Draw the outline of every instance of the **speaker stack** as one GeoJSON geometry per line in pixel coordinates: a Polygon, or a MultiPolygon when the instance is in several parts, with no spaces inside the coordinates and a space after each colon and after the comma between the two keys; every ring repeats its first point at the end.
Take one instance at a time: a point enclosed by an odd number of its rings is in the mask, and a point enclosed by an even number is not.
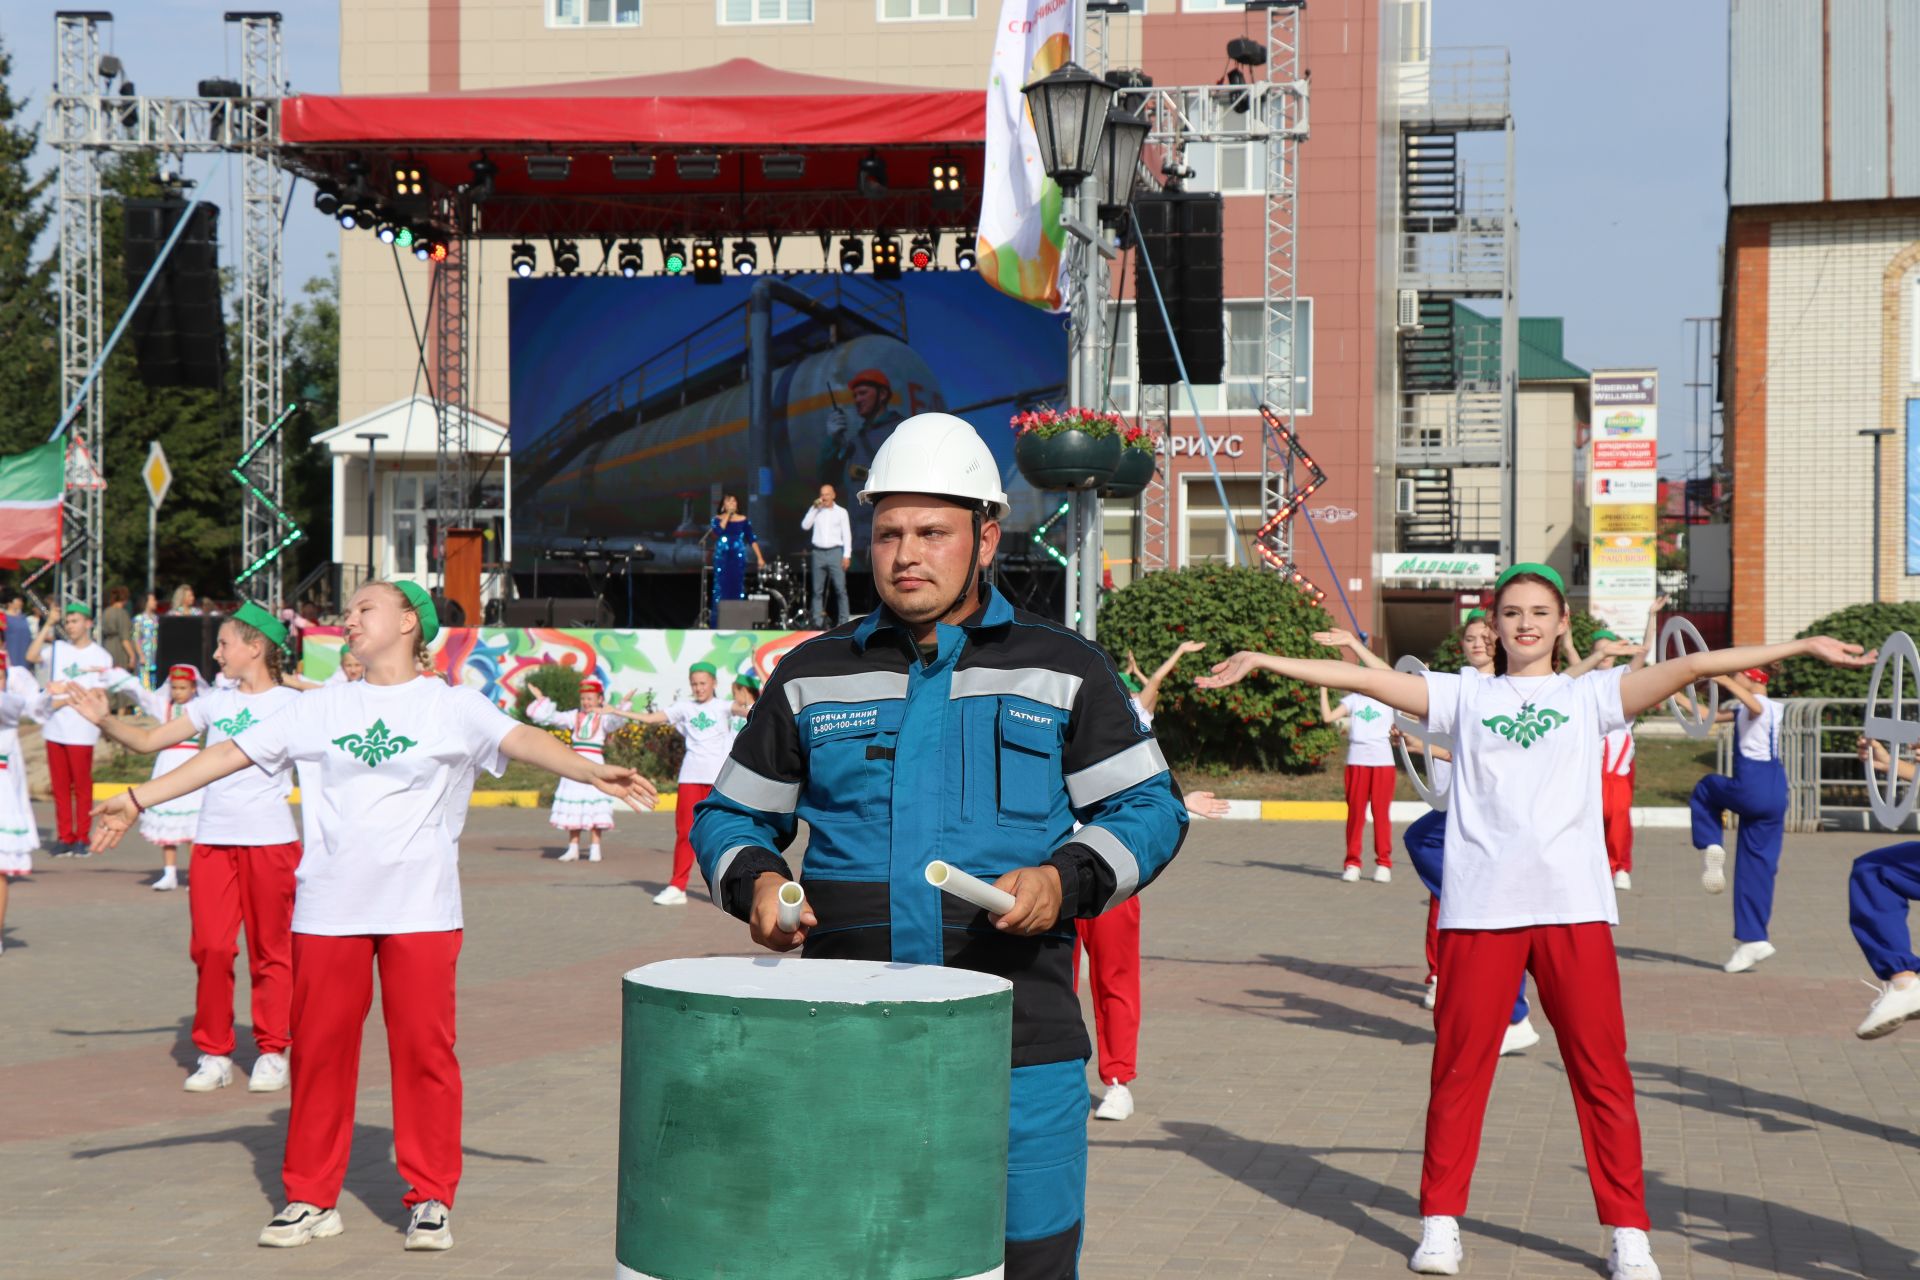
{"type": "Polygon", "coordinates": [[[185,616],[166,615],[159,618],[156,635],[156,660],[162,680],[170,666],[187,665],[197,668],[209,682],[219,673],[214,656],[219,626],[225,621],[225,614],[210,613],[185,616]]]}
{"type": "Polygon", "coordinates": [[[1144,385],[1173,385],[1182,380],[1174,352],[1176,342],[1193,385],[1216,385],[1222,382],[1225,362],[1222,197],[1217,193],[1162,192],[1136,195],[1133,203],[1140,225],[1140,243],[1136,248],[1135,319],[1140,383],[1144,385]],[[1171,334],[1158,306],[1150,276],[1156,281],[1173,327],[1171,334]]]}
{"type": "Polygon", "coordinates": [[[217,257],[218,208],[205,202],[191,206],[180,196],[126,200],[125,204],[125,265],[129,294],[136,292],[182,217],[188,223],[135,312],[129,327],[140,378],[149,386],[218,389],[224,382],[227,354],[217,257]]]}

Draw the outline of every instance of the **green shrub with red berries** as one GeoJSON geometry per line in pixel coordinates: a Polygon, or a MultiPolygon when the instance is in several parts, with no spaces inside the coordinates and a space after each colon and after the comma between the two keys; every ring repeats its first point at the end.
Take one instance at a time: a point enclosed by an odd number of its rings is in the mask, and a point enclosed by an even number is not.
{"type": "Polygon", "coordinates": [[[1129,650],[1148,674],[1183,640],[1205,642],[1206,650],[1185,656],[1163,684],[1153,727],[1169,759],[1182,766],[1240,768],[1287,772],[1309,772],[1343,749],[1343,735],[1320,721],[1318,692],[1296,681],[1258,673],[1230,689],[1200,690],[1192,682],[1217,662],[1242,649],[1300,657],[1333,658],[1333,652],[1314,643],[1311,635],[1334,625],[1329,614],[1295,586],[1270,569],[1208,566],[1147,574],[1105,599],[1099,616],[1098,637],[1123,667],[1129,650]]]}

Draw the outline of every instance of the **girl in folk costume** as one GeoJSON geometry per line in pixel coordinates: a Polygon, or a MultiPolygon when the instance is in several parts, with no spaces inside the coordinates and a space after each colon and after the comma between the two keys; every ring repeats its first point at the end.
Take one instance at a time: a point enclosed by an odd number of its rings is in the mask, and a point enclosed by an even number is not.
{"type": "MultiPolygon", "coordinates": [[[[1697,784],[1690,798],[1693,844],[1703,855],[1702,888],[1717,895],[1727,888],[1722,812],[1729,809],[1740,818],[1734,869],[1734,935],[1737,945],[1723,969],[1730,974],[1748,971],[1777,952],[1769,940],[1769,924],[1788,801],[1787,779],[1778,748],[1783,706],[1764,695],[1771,676],[1763,664],[1714,680],[1738,705],[1720,710],[1717,722],[1735,724],[1734,776],[1708,775],[1697,784]]],[[[1683,693],[1679,700],[1692,712],[1694,701],[1683,693]]]]}
{"type": "Polygon", "coordinates": [[[394,1093],[394,1143],[400,1174],[410,1183],[408,1249],[451,1248],[450,1211],[461,1169],[461,1078],[454,1052],[456,964],[463,936],[457,848],[477,771],[499,774],[513,758],[649,808],[655,788],[633,770],[589,762],[541,729],[512,720],[480,694],[418,673],[437,625],[431,597],[414,583],[363,584],[348,604],[344,624],[348,642],[367,667],[366,679],[302,695],[297,714],[277,715],[208,748],[184,766],[98,807],[100,845],[114,844],[144,809],[236,774],[301,768],[307,853],[300,865],[293,928],[292,1030],[299,1044],[282,1174],[289,1203],[261,1231],[260,1245],[291,1248],[344,1230],[336,1205],[350,1156],[362,1032],[379,968],[394,1093]]]}
{"type": "Polygon", "coordinates": [[[1519,564],[1497,579],[1492,618],[1499,641],[1493,679],[1434,672],[1421,675],[1243,652],[1218,665],[1203,686],[1228,686],[1256,670],[1368,694],[1455,739],[1439,958],[1447,989],[1438,1003],[1421,1194],[1423,1237],[1409,1264],[1417,1274],[1457,1275],[1464,1258],[1456,1217],[1464,1212],[1499,1045],[1514,985],[1529,970],[1563,1050],[1600,1222],[1614,1229],[1608,1263],[1612,1280],[1659,1280],[1648,1238],[1640,1141],[1611,930],[1618,917],[1600,818],[1600,739],[1695,681],[1800,654],[1856,669],[1873,661],[1857,647],[1824,637],[1695,654],[1631,671],[1619,667],[1574,678],[1553,672],[1553,650],[1570,621],[1560,576],[1546,565],[1519,564]]]}
{"type": "MultiPolygon", "coordinates": [[[[251,1092],[271,1092],[287,1086],[291,1042],[292,948],[295,878],[303,853],[289,805],[289,779],[248,769],[231,777],[221,774],[202,797],[191,849],[189,904],[191,927],[190,955],[198,972],[192,1039],[201,1056],[182,1087],[191,1092],[214,1092],[233,1080],[235,964],[243,925],[246,939],[253,1032],[259,1052],[247,1083],[251,1092]]],[[[214,657],[231,685],[187,701],[184,712],[152,728],[136,728],[109,714],[104,692],[81,691],[75,707],[123,747],[161,755],[149,787],[164,790],[166,798],[143,802],[136,815],[145,820],[201,788],[174,788],[172,778],[198,764],[204,750],[167,765],[168,748],[200,739],[211,749],[258,731],[303,696],[281,684],[285,625],[255,602],[245,602],[219,628],[214,657]]]]}
{"type": "MultiPolygon", "coordinates": [[[[1602,761],[1603,824],[1610,868],[1616,890],[1631,890],[1633,840],[1632,815],[1636,753],[1632,724],[1608,734],[1603,742],[1602,761]]],[[[1593,632],[1594,651],[1581,659],[1570,632],[1562,638],[1569,661],[1568,674],[1578,676],[1590,670],[1611,668],[1618,657],[1629,657],[1629,669],[1642,668],[1657,637],[1658,615],[1669,601],[1664,595],[1655,599],[1647,615],[1643,645],[1631,646],[1607,627],[1593,632]]]]}
{"type": "MultiPolygon", "coordinates": [[[[194,844],[203,794],[196,791],[166,805],[153,807],[140,816],[140,834],[163,851],[164,868],[152,887],[156,891],[170,891],[178,887],[177,846],[194,844]]],[[[146,713],[164,725],[187,716],[189,704],[208,689],[198,668],[183,664],[170,667],[166,683],[158,689],[139,688],[135,694],[146,713]]],[[[193,757],[204,744],[197,735],[155,751],[151,777],[158,778],[193,757]]]]}
{"type": "Polygon", "coordinates": [[[51,701],[26,669],[10,670],[4,647],[0,647],[0,950],[4,950],[4,926],[11,879],[31,874],[33,853],[39,848],[38,826],[27,788],[27,762],[16,731],[23,718],[43,719],[52,713],[51,701]]]}
{"type": "Polygon", "coordinates": [[[1391,832],[1390,809],[1397,773],[1388,736],[1392,721],[1391,711],[1377,701],[1357,693],[1347,693],[1336,707],[1330,707],[1324,686],[1320,691],[1322,721],[1330,726],[1345,722],[1349,739],[1344,776],[1347,809],[1345,860],[1341,880],[1356,883],[1362,876],[1361,840],[1369,809],[1372,814],[1376,883],[1391,882],[1391,832]]]}
{"type": "Polygon", "coordinates": [[[670,884],[652,899],[657,905],[683,905],[695,857],[689,839],[696,806],[709,794],[731,749],[735,734],[733,709],[716,698],[717,670],[710,662],[695,662],[689,669],[691,696],[673,703],[664,711],[642,713],[631,717],[640,724],[669,724],[685,739],[685,752],[676,790],[675,839],[670,884]]]}
{"type": "MultiPolygon", "coordinates": [[[[574,711],[562,711],[534,685],[527,686],[534,699],[525,712],[528,720],[538,725],[569,730],[572,749],[594,764],[603,763],[606,739],[628,716],[604,707],[604,687],[599,680],[587,679],[578,684],[579,708],[574,711]]],[[[580,858],[579,841],[583,830],[592,833],[587,861],[602,861],[600,830],[612,830],[614,798],[589,783],[562,778],[557,785],[549,819],[551,826],[569,833],[569,845],[558,861],[572,862],[580,858]]]]}

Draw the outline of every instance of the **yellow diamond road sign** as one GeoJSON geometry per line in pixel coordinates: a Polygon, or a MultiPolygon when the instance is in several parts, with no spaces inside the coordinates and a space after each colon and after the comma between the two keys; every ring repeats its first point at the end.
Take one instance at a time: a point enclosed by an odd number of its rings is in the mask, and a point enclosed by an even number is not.
{"type": "Polygon", "coordinates": [[[160,443],[154,440],[150,445],[149,455],[142,469],[142,476],[150,496],[151,503],[156,508],[163,503],[172,479],[172,472],[160,443]]]}

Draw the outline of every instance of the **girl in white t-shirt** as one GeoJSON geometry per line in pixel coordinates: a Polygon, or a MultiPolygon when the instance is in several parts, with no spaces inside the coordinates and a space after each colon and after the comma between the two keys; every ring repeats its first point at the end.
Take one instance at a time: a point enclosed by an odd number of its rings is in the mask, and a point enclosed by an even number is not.
{"type": "Polygon", "coordinates": [[[1347,807],[1345,856],[1341,879],[1346,883],[1360,880],[1362,867],[1361,840],[1369,809],[1373,818],[1376,883],[1391,882],[1392,845],[1390,811],[1397,774],[1389,738],[1392,721],[1392,710],[1373,699],[1352,692],[1343,696],[1336,707],[1330,706],[1324,685],[1319,692],[1323,723],[1330,725],[1345,725],[1349,739],[1343,780],[1347,807]]]}
{"type": "Polygon", "coordinates": [[[395,1150],[400,1174],[410,1183],[408,1249],[451,1248],[450,1210],[461,1169],[461,1080],[454,1051],[456,962],[463,937],[457,847],[477,771],[500,774],[510,758],[595,786],[642,809],[652,807],[654,787],[632,769],[590,762],[536,727],[517,723],[477,692],[418,674],[437,624],[431,598],[415,584],[375,581],[360,587],[344,616],[347,641],[366,666],[366,679],[300,696],[297,714],[275,716],[204,750],[195,760],[97,807],[100,847],[115,844],[143,810],[235,774],[301,772],[307,852],[300,865],[293,924],[293,1034],[299,1043],[283,1172],[288,1203],[260,1234],[264,1246],[291,1247],[343,1231],[337,1203],[351,1148],[362,1031],[378,966],[392,1075],[395,1150]]]}
{"type": "MultiPolygon", "coordinates": [[[[604,707],[604,687],[599,680],[587,679],[579,682],[577,710],[562,711],[532,683],[527,686],[534,699],[524,712],[529,723],[569,730],[571,747],[576,753],[596,763],[604,761],[606,740],[628,716],[604,707]]],[[[600,831],[614,828],[613,798],[588,783],[562,778],[557,785],[549,817],[550,825],[569,834],[569,844],[558,861],[573,862],[580,858],[579,840],[582,832],[592,833],[587,861],[602,861],[600,831]]]]}
{"type": "Polygon", "coordinates": [[[1553,673],[1553,648],[1569,624],[1563,584],[1545,564],[1509,567],[1496,584],[1492,619],[1500,642],[1493,679],[1432,672],[1423,675],[1243,652],[1217,665],[1201,686],[1225,687],[1258,670],[1369,695],[1455,738],[1454,767],[1447,827],[1445,889],[1441,905],[1441,967],[1447,981],[1438,1003],[1422,1180],[1423,1233],[1409,1265],[1418,1274],[1458,1275],[1463,1256],[1456,1217],[1465,1211],[1484,1113],[1514,984],[1530,970],[1561,1046],[1583,1135],[1598,1215],[1614,1231],[1609,1266],[1612,1280],[1659,1280],[1648,1240],[1641,1149],[1610,926],[1618,920],[1601,827],[1599,753],[1601,737],[1695,681],[1803,654],[1853,669],[1872,662],[1858,647],[1824,637],[1695,654],[1630,672],[1619,668],[1574,678],[1553,673]]]}
{"type": "Polygon", "coordinates": [[[688,902],[686,892],[695,858],[689,839],[697,805],[706,798],[726,761],[735,737],[734,708],[716,698],[717,672],[712,662],[696,662],[689,667],[690,697],[671,704],[666,710],[642,713],[633,717],[639,724],[670,724],[685,740],[685,751],[676,787],[675,840],[670,883],[652,899],[656,905],[683,905],[688,902]]]}
{"type": "MultiPolygon", "coordinates": [[[[139,825],[142,836],[162,850],[164,868],[152,887],[156,891],[170,891],[178,887],[177,852],[179,845],[193,845],[203,796],[195,792],[142,814],[139,825]]],[[[169,669],[166,684],[152,691],[136,686],[132,691],[145,712],[163,725],[186,716],[188,704],[206,691],[206,684],[198,668],[179,663],[169,669]]],[[[159,778],[193,757],[203,745],[198,735],[155,752],[151,777],[159,778]]]]}
{"type": "Polygon", "coordinates": [[[31,874],[33,853],[39,848],[39,833],[27,786],[27,763],[16,732],[22,719],[43,719],[52,713],[52,703],[26,668],[10,669],[4,647],[0,647],[0,950],[4,950],[4,926],[11,879],[31,874]]]}
{"type": "MultiPolygon", "coordinates": [[[[1733,910],[1736,947],[1723,969],[1730,974],[1748,971],[1777,952],[1769,939],[1770,915],[1789,799],[1786,773],[1778,751],[1782,704],[1765,696],[1771,673],[1758,666],[1715,681],[1736,703],[1719,711],[1718,723],[1733,723],[1736,746],[1733,777],[1711,774],[1701,779],[1690,796],[1692,843],[1703,855],[1702,887],[1715,895],[1726,889],[1722,812],[1732,810],[1740,819],[1735,852],[1733,910]]],[[[1682,694],[1680,701],[1692,711],[1692,699],[1682,694]]]]}

